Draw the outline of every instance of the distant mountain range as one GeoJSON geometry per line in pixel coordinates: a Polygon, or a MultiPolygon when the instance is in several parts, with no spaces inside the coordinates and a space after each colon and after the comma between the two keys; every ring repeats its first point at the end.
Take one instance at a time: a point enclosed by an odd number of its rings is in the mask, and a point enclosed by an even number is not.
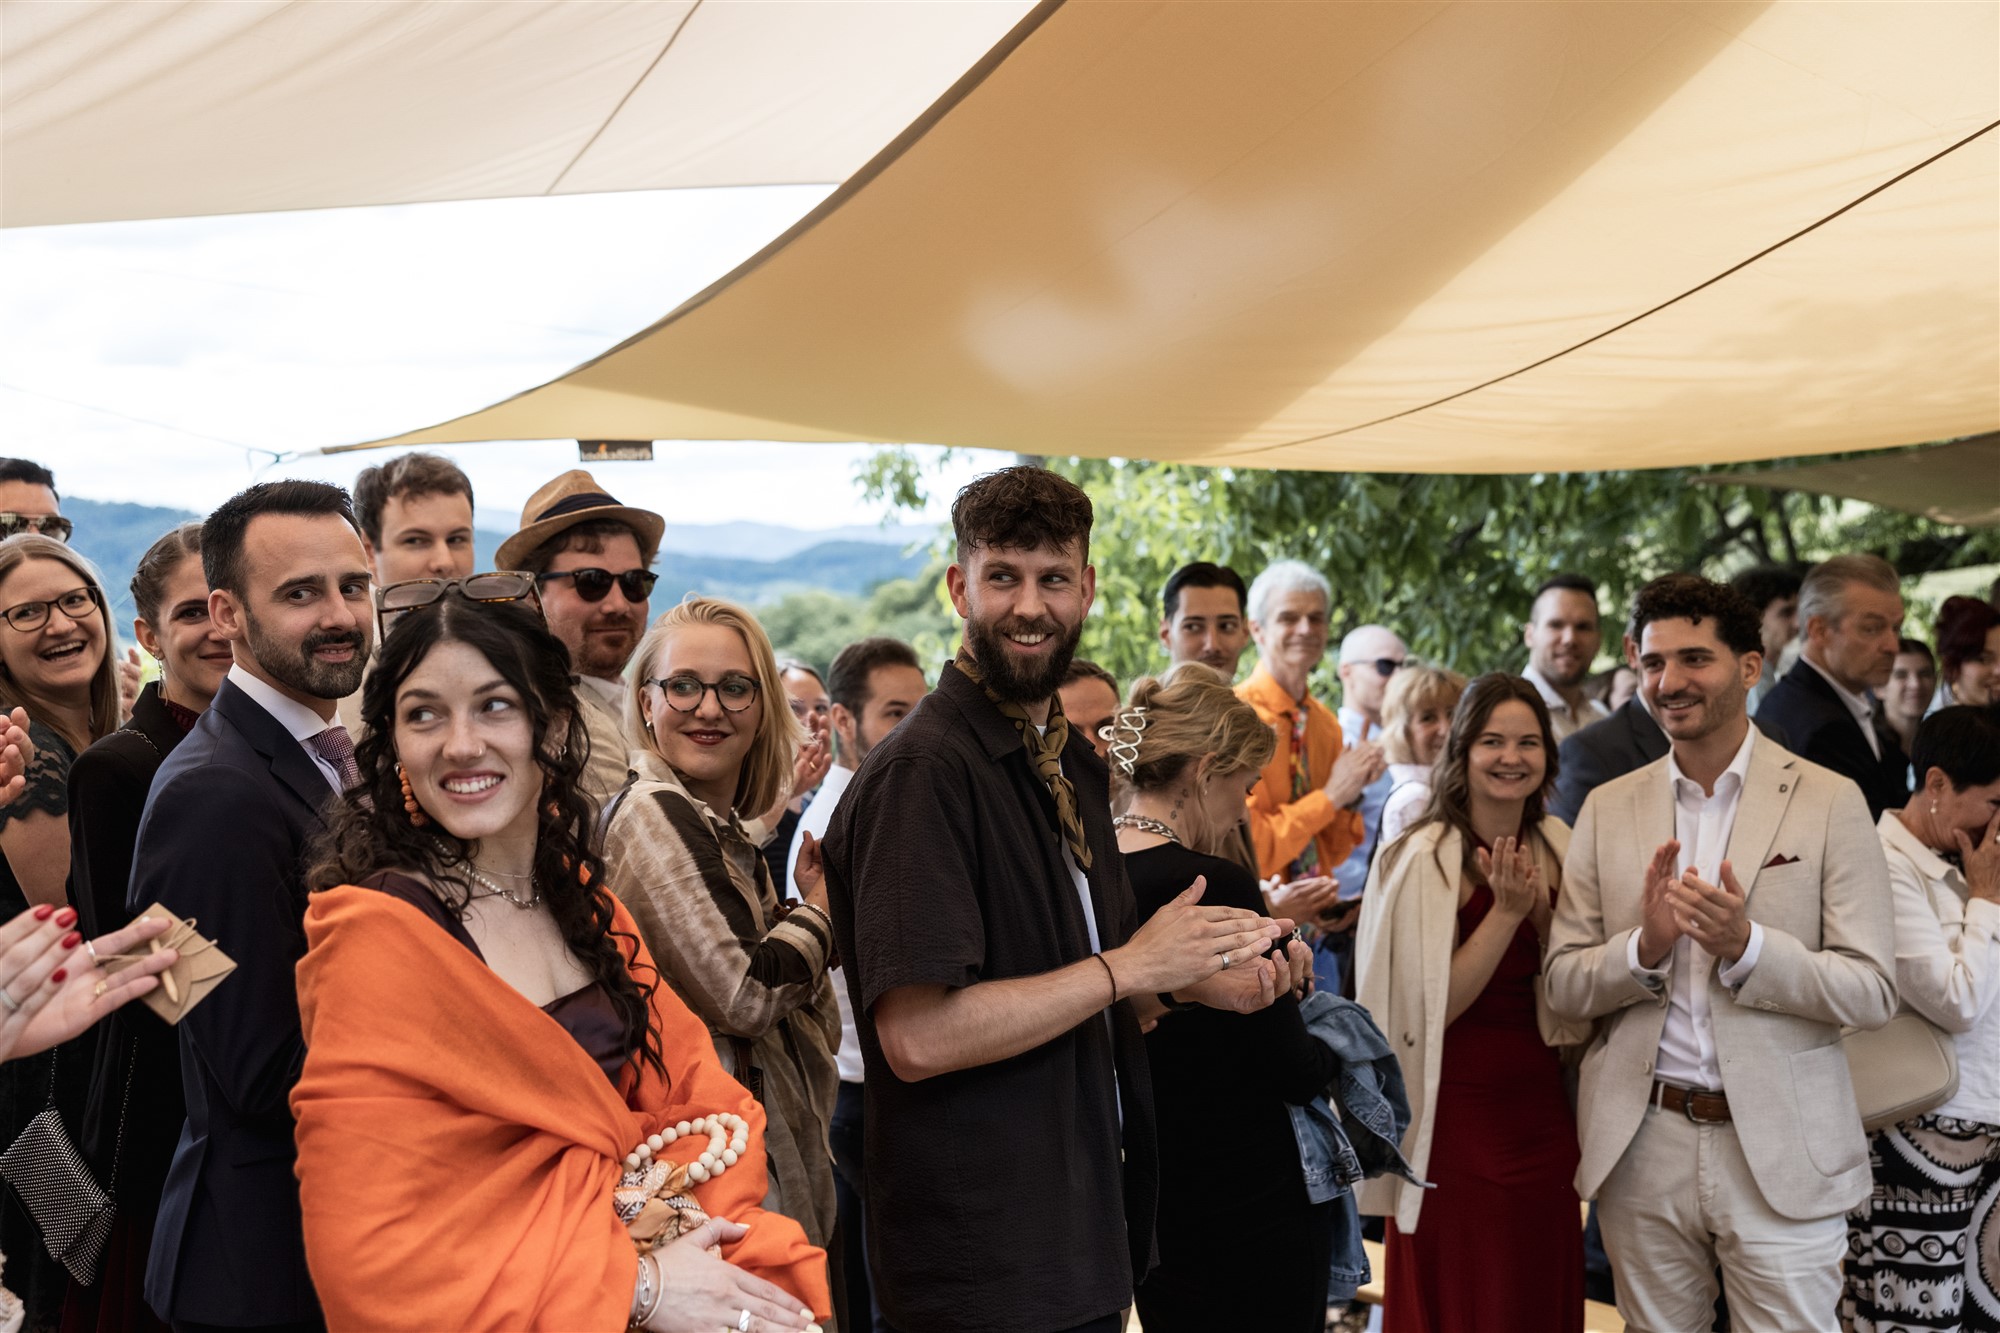
{"type": "MultiPolygon", "coordinates": [[[[928,563],[927,547],[936,529],[919,525],[861,526],[816,530],[748,522],[672,526],[668,529],[656,567],[662,579],[653,597],[656,611],[693,591],[763,606],[791,592],[815,588],[858,597],[886,580],[917,576],[928,563]]],[[[138,560],[158,537],[179,523],[200,519],[201,515],[170,508],[63,497],[63,512],[76,526],[71,544],[95,563],[103,575],[120,635],[129,640],[133,614],[128,585],[138,560]]],[[[508,532],[475,527],[476,569],[492,569],[496,550],[508,532]]]]}

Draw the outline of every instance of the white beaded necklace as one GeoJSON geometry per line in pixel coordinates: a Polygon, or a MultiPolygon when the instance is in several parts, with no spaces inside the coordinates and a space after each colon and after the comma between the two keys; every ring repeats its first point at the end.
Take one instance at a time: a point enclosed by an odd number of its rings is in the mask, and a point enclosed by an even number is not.
{"type": "Polygon", "coordinates": [[[654,1155],[679,1138],[705,1133],[709,1136],[708,1146],[687,1168],[690,1178],[699,1183],[724,1174],[729,1167],[735,1165],[747,1148],[748,1124],[744,1119],[731,1113],[719,1113],[667,1127],[638,1144],[623,1160],[627,1173],[644,1173],[654,1155]]]}

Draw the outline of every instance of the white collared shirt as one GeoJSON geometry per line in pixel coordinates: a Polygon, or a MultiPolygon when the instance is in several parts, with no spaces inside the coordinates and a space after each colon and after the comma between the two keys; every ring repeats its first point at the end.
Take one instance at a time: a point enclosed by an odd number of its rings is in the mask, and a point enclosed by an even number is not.
{"type": "Polygon", "coordinates": [[[1963,873],[1925,845],[1903,825],[1897,811],[1884,811],[1878,825],[1884,849],[1895,913],[1897,987],[1902,1005],[1955,1035],[1960,1080],[1954,1097],[1930,1113],[1989,1125],[2000,1121],[2000,903],[1971,897],[1963,873]]]}
{"type": "MultiPolygon", "coordinates": [[[[1667,1083],[1713,1091],[1724,1088],[1715,1042],[1706,980],[1715,958],[1686,935],[1676,940],[1665,966],[1650,970],[1639,963],[1639,931],[1631,932],[1626,961],[1635,978],[1650,988],[1667,987],[1668,1011],[1655,1060],[1655,1076],[1667,1083]]],[[[1671,749],[1667,759],[1670,784],[1675,803],[1675,837],[1680,845],[1677,873],[1693,869],[1705,882],[1720,885],[1720,865],[1726,856],[1758,731],[1753,725],[1710,795],[1682,772],[1671,749]]],[[[1762,951],[1762,926],[1752,921],[1748,944],[1737,962],[1721,970],[1719,979],[1733,990],[1748,980],[1762,951]]]]}
{"type": "Polygon", "coordinates": [[[1554,736],[1558,746],[1571,735],[1589,725],[1610,716],[1609,710],[1600,702],[1585,696],[1574,710],[1562,695],[1531,663],[1521,675],[1535,687],[1549,709],[1554,736]]]}
{"type": "Polygon", "coordinates": [[[1856,720],[1873,754],[1878,760],[1882,757],[1880,741],[1874,725],[1874,707],[1872,698],[1866,694],[1857,694],[1847,689],[1827,671],[1808,657],[1801,655],[1800,662],[1812,669],[1828,683],[1856,720]]]}
{"type": "Polygon", "coordinates": [[[267,712],[297,740],[306,754],[337,794],[345,789],[343,777],[308,741],[338,723],[338,718],[327,719],[253,674],[240,664],[233,664],[226,678],[267,712]]]}

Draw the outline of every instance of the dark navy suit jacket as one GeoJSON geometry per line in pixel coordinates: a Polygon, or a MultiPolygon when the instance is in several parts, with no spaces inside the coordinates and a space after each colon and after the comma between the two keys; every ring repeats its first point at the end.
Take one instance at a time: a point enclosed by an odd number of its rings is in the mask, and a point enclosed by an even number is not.
{"type": "Polygon", "coordinates": [[[144,1294],[155,1312],[172,1323],[259,1325],[315,1319],[319,1309],[305,1259],[290,1095],[305,1058],[293,971],[304,952],[304,853],[334,792],[298,739],[246,693],[226,680],[207,713],[159,768],[139,828],[128,906],[136,913],[158,901],[218,944],[237,966],[177,1028],[187,1116],[162,1192],[144,1294]]]}
{"type": "Polygon", "coordinates": [[[1788,748],[1805,759],[1854,780],[1861,788],[1872,818],[1879,818],[1884,809],[1901,808],[1909,800],[1909,760],[1896,736],[1884,726],[1877,729],[1882,752],[1879,759],[1871,748],[1862,725],[1826,678],[1811,665],[1801,660],[1779,681],[1758,709],[1758,721],[1769,719],[1782,727],[1790,738],[1788,748]]]}

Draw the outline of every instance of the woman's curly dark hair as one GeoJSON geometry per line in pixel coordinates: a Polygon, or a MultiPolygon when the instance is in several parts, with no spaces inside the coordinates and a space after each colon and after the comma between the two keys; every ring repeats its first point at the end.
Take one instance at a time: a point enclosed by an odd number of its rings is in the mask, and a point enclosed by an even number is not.
{"type": "Polygon", "coordinates": [[[385,869],[412,873],[428,880],[449,910],[462,919],[470,896],[469,864],[479,849],[452,836],[434,819],[422,829],[413,825],[405,809],[395,742],[395,699],[402,684],[434,648],[460,642],[480,653],[525,703],[545,786],[539,796],[533,877],[567,948],[608,994],[622,1021],[626,1049],[665,1075],[659,1036],[650,1023],[649,1003],[657,977],[642,983],[628,966],[619,941],[637,942],[612,928],[613,910],[600,859],[591,846],[595,807],[578,784],[588,758],[588,741],[571,678],[569,653],[536,613],[521,603],[483,603],[448,594],[430,605],[402,613],[386,636],[362,691],[363,738],[355,748],[362,781],[334,804],[309,861],[308,887],[315,891],[360,881],[385,869]]]}

